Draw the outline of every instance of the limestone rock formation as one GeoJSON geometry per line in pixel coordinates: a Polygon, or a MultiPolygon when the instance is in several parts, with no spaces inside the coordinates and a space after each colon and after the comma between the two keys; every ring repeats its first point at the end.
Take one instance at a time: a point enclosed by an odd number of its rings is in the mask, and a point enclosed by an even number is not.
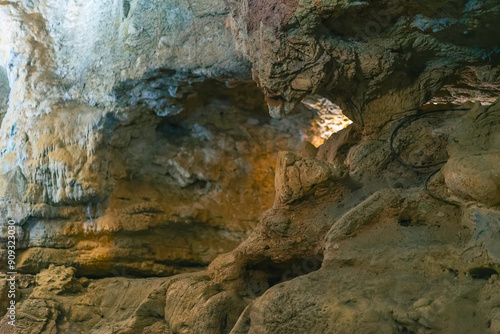
{"type": "Polygon", "coordinates": [[[231,24],[240,48],[253,64],[253,75],[266,94],[271,112],[275,117],[282,117],[290,112],[299,101],[312,92],[332,97],[353,121],[365,125],[366,130],[375,129],[387,123],[395,114],[419,107],[434,96],[441,102],[462,102],[471,97],[492,103],[499,95],[498,59],[500,52],[498,41],[491,37],[499,32],[493,23],[499,10],[497,1],[427,1],[416,3],[394,0],[372,2],[362,1],[232,1],[231,24]]]}
{"type": "MultiPolygon", "coordinates": [[[[300,145],[301,138],[291,135],[308,128],[308,115],[278,126],[265,112],[260,91],[248,81],[250,64],[236,54],[231,32],[224,27],[228,11],[222,2],[206,3],[195,6],[173,2],[129,2],[101,3],[73,2],[60,7],[51,2],[36,2],[0,5],[4,51],[1,56],[9,73],[10,94],[9,111],[4,119],[1,145],[0,209],[2,215],[16,220],[21,226],[18,251],[18,267],[21,272],[35,274],[50,264],[74,266],[79,275],[105,277],[116,273],[142,276],[168,275],[203,268],[219,254],[229,251],[245,239],[263,211],[272,205],[276,152],[300,145]],[[164,22],[159,30],[157,22],[164,22]]],[[[6,91],[1,71],[2,92],[6,91]]]]}
{"type": "Polygon", "coordinates": [[[25,0],[0,2],[0,207],[1,333],[177,333],[182,334],[373,333],[500,333],[500,75],[499,4],[496,0],[374,1],[329,0],[165,1],[123,0],[89,1],[25,0]],[[16,222],[16,274],[7,274],[9,221],[16,222]],[[8,312],[11,275],[15,275],[16,327],[9,325],[8,312]],[[353,123],[332,134],[330,118],[339,118],[339,128],[348,123],[340,109],[353,123]]]}

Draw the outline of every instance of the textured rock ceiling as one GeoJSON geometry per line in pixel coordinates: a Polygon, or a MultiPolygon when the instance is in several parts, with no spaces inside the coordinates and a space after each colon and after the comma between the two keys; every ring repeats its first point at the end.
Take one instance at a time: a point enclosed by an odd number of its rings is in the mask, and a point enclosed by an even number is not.
{"type": "MultiPolygon", "coordinates": [[[[353,1],[343,0],[70,0],[0,1],[0,218],[4,242],[8,218],[18,222],[17,271],[17,333],[173,333],[192,334],[231,333],[500,333],[500,178],[497,170],[500,163],[500,3],[496,0],[353,1]]],[[[2,275],[0,307],[5,313],[7,284],[2,275]]],[[[5,272],[7,250],[0,246],[0,270],[5,272]]],[[[0,333],[13,332],[5,317],[0,323],[0,333]]]]}
{"type": "Polygon", "coordinates": [[[497,1],[474,1],[427,1],[421,2],[393,1],[364,2],[360,1],[253,1],[247,8],[247,2],[232,1],[232,27],[242,50],[252,63],[254,78],[265,91],[274,117],[281,117],[290,112],[299,101],[312,91],[332,97],[351,118],[370,126],[385,124],[392,114],[419,107],[437,94],[447,96],[446,101],[462,101],[469,96],[491,103],[498,95],[500,48],[497,36],[500,32],[495,22],[498,17],[499,5],[497,1]],[[439,93],[446,83],[448,87],[445,92],[439,93]]]}

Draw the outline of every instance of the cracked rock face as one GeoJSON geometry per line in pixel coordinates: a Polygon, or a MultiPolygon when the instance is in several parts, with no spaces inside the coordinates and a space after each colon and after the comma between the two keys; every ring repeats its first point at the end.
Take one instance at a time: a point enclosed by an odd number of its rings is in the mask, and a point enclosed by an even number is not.
{"type": "MultiPolygon", "coordinates": [[[[132,0],[80,1],[34,0],[0,3],[0,213],[1,219],[0,270],[6,273],[8,218],[16,221],[17,325],[13,330],[5,316],[0,322],[0,333],[235,333],[498,333],[500,329],[500,178],[498,168],[500,161],[500,46],[498,26],[500,7],[497,1],[377,1],[196,1],[154,1],[132,0]]],[[[0,304],[4,316],[9,302],[7,277],[1,273],[0,304]]]]}
{"type": "Polygon", "coordinates": [[[500,32],[493,22],[498,15],[499,7],[497,1],[426,1],[415,4],[399,1],[362,2],[358,1],[276,1],[268,2],[250,1],[246,2],[234,1],[232,5],[232,26],[240,48],[253,63],[253,76],[266,94],[271,113],[274,117],[282,117],[290,112],[297,103],[310,93],[318,92],[333,98],[351,119],[366,126],[367,132],[384,124],[394,115],[420,106],[434,96],[442,102],[460,102],[473,98],[492,103],[498,95],[500,45],[496,39],[487,37],[500,32]]]}
{"type": "Polygon", "coordinates": [[[33,3],[1,4],[3,69],[0,73],[3,109],[10,89],[9,110],[4,119],[1,146],[2,175],[0,179],[3,215],[20,222],[18,265],[20,272],[35,274],[51,264],[74,266],[79,275],[103,277],[115,274],[155,276],[197,270],[209,264],[216,256],[237,246],[255,225],[261,212],[272,204],[276,152],[298,146],[300,139],[290,135],[307,126],[307,117],[278,126],[262,110],[262,95],[252,84],[245,81],[248,76],[248,62],[237,56],[231,33],[225,27],[227,8],[219,2],[190,5],[173,2],[141,3],[102,3],[72,2],[60,7],[54,1],[33,3]]]}

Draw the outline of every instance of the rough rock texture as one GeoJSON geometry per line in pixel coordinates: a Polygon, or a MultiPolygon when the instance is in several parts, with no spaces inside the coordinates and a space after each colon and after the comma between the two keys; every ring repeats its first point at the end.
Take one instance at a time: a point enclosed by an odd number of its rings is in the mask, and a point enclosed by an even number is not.
{"type": "Polygon", "coordinates": [[[8,78],[5,69],[0,67],[0,118],[4,117],[7,111],[8,105],[8,99],[10,90],[8,78]]]}
{"type": "MultiPolygon", "coordinates": [[[[245,239],[263,211],[272,205],[276,152],[296,147],[302,138],[293,133],[308,132],[310,113],[279,125],[265,114],[261,92],[245,80],[249,77],[249,63],[237,55],[231,33],[225,26],[227,10],[222,2],[187,3],[167,2],[110,2],[102,3],[72,2],[60,7],[56,2],[0,3],[2,29],[2,61],[7,71],[11,90],[8,113],[2,124],[1,145],[0,208],[3,216],[15,219],[22,227],[18,248],[18,270],[34,274],[51,264],[75,266],[79,275],[106,276],[118,273],[132,275],[168,275],[204,267],[219,254],[229,251],[245,239]]],[[[0,93],[6,93],[4,68],[0,72],[0,93]]],[[[4,112],[4,102],[8,95],[2,94],[0,112],[4,112]]]]}
{"type": "Polygon", "coordinates": [[[476,104],[468,115],[463,119],[454,136],[453,144],[450,148],[451,158],[444,167],[443,171],[447,185],[453,194],[491,206],[500,206],[500,172],[498,168],[500,164],[500,121],[499,117],[500,112],[498,103],[487,108],[476,104]]]}
{"type": "MultiPolygon", "coordinates": [[[[157,116],[138,117],[133,124],[122,126],[114,131],[108,143],[89,155],[90,159],[100,164],[95,171],[87,171],[85,165],[72,166],[71,148],[61,147],[47,154],[48,169],[38,171],[33,180],[19,192],[19,201],[28,207],[28,216],[23,224],[23,246],[28,250],[20,252],[19,267],[24,272],[35,273],[52,263],[74,265],[82,275],[105,276],[115,271],[127,270],[129,274],[162,275],[174,273],[180,268],[201,267],[207,265],[216,255],[234,248],[247,236],[247,231],[255,225],[261,212],[271,205],[273,200],[273,178],[277,151],[298,146],[299,140],[285,132],[298,132],[302,123],[282,125],[282,129],[272,126],[266,114],[254,115],[216,99],[206,106],[193,108],[192,113],[176,120],[163,121],[157,116]],[[93,195],[86,196],[78,193],[76,187],[87,188],[93,195]],[[73,168],[81,168],[80,173],[75,173],[73,168]]],[[[16,171],[7,173],[10,182],[18,181],[24,174],[16,171]]],[[[40,160],[33,160],[28,165],[39,164],[40,160]]]]}
{"type": "Polygon", "coordinates": [[[272,116],[282,117],[290,112],[296,104],[311,92],[331,96],[351,119],[366,126],[366,131],[372,131],[387,123],[395,114],[419,107],[434,96],[441,97],[439,101],[462,102],[470,97],[492,103],[499,94],[499,73],[500,50],[498,41],[490,36],[500,33],[498,27],[493,23],[500,9],[497,1],[427,1],[416,3],[394,0],[372,2],[362,1],[279,1],[232,1],[231,24],[240,48],[253,64],[253,75],[266,94],[272,116]]]}
{"type": "MultiPolygon", "coordinates": [[[[380,1],[376,2],[304,0],[198,1],[73,1],[37,0],[0,3],[0,207],[2,240],[6,242],[7,218],[17,221],[17,327],[12,329],[4,317],[0,322],[1,333],[234,333],[500,333],[500,150],[500,45],[497,39],[500,5],[495,1],[380,1]],[[328,118],[312,109],[325,97],[337,103],[354,124],[319,141],[328,118]]],[[[0,308],[6,313],[8,282],[2,274],[0,308]]],[[[5,271],[7,252],[2,242],[0,270],[5,271]]]]}

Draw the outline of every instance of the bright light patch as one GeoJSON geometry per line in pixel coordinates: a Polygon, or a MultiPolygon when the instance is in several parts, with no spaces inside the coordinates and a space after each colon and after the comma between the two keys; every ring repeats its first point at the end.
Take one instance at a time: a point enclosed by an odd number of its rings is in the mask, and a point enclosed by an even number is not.
{"type": "Polygon", "coordinates": [[[311,121],[311,127],[312,137],[311,142],[315,147],[319,147],[321,145],[333,134],[343,129],[353,122],[345,116],[340,108],[327,99],[317,95],[313,95],[305,98],[302,102],[307,108],[313,111],[314,117],[311,121]]]}

